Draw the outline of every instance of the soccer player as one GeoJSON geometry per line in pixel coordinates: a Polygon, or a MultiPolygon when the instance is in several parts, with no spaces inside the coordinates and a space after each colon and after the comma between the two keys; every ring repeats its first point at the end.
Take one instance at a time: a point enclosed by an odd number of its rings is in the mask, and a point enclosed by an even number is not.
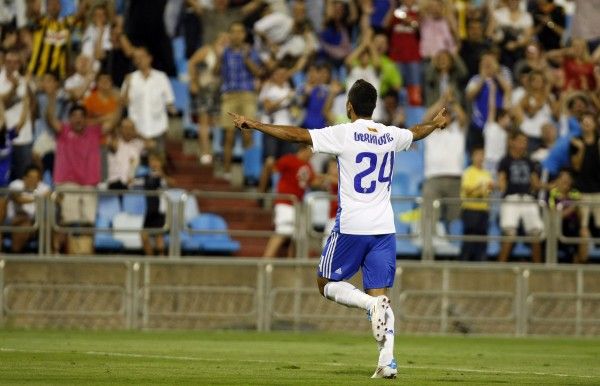
{"type": "Polygon", "coordinates": [[[432,121],[416,125],[407,130],[374,122],[371,118],[377,101],[377,93],[373,85],[359,78],[351,87],[346,105],[347,116],[352,122],[313,130],[290,126],[269,125],[236,114],[232,114],[235,126],[243,130],[257,130],[283,140],[311,145],[314,152],[328,153],[337,157],[339,168],[339,201],[336,223],[323,251],[319,265],[317,282],[320,293],[328,299],[349,307],[362,308],[370,314],[373,335],[379,346],[379,359],[377,369],[371,378],[396,378],[397,366],[393,356],[394,338],[394,315],[385,291],[393,285],[396,263],[396,246],[394,216],[390,200],[395,152],[408,149],[412,142],[425,138],[435,130],[445,128],[451,120],[445,108],[441,109],[432,121]],[[362,268],[364,293],[346,281],[356,274],[362,268]]]}

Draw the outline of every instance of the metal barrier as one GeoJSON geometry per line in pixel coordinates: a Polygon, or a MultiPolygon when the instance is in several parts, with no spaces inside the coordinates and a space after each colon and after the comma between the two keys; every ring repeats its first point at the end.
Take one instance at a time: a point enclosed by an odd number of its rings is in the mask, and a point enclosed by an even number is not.
{"type": "MultiPolygon", "coordinates": [[[[118,228],[117,232],[130,233],[138,233],[144,231],[150,234],[169,234],[169,257],[175,258],[181,255],[182,234],[214,234],[225,233],[238,238],[267,238],[276,233],[272,230],[242,229],[214,230],[206,229],[193,229],[184,219],[186,203],[190,200],[217,200],[231,203],[231,215],[243,214],[253,216],[256,212],[245,213],[238,208],[243,200],[263,200],[269,203],[279,198],[292,201],[296,215],[294,237],[297,258],[305,258],[309,256],[311,240],[322,238],[323,233],[313,228],[311,207],[317,199],[335,199],[327,193],[313,194],[302,204],[292,195],[265,194],[245,192],[215,192],[193,191],[183,193],[177,197],[166,200],[167,205],[165,226],[158,228],[118,228]]],[[[541,235],[529,236],[460,235],[446,234],[442,235],[437,232],[436,220],[439,216],[441,206],[445,204],[458,204],[468,202],[485,202],[496,206],[504,201],[500,199],[477,199],[441,198],[430,202],[432,208],[430,218],[421,218],[422,225],[420,232],[396,233],[396,239],[420,240],[421,244],[421,259],[425,261],[433,261],[435,255],[434,238],[438,237],[451,241],[479,241],[484,242],[497,241],[539,242],[545,240],[546,264],[556,264],[558,254],[558,242],[573,244],[585,242],[600,242],[600,238],[569,237],[563,234],[560,225],[560,218],[563,208],[560,204],[555,210],[551,210],[542,202],[513,202],[517,205],[536,203],[540,209],[544,224],[544,231],[541,235]]],[[[20,227],[0,224],[0,232],[37,232],[39,236],[37,255],[51,254],[52,238],[53,233],[71,234],[75,233],[90,234],[114,232],[115,228],[90,226],[86,227],[62,224],[57,217],[58,196],[63,193],[92,194],[102,196],[110,196],[139,195],[160,197],[163,193],[159,191],[127,190],[68,190],[59,188],[49,197],[36,199],[36,213],[33,226],[20,227]]],[[[428,204],[420,197],[391,196],[391,203],[394,208],[409,202],[411,208],[422,208],[428,204]]],[[[600,203],[581,201],[578,205],[598,206],[600,203]]]]}
{"type": "MultiPolygon", "coordinates": [[[[189,328],[239,328],[266,331],[277,329],[368,330],[369,324],[360,310],[342,307],[321,297],[314,283],[315,260],[219,259],[172,259],[119,257],[50,257],[6,256],[0,259],[0,326],[15,327],[74,327],[144,329],[189,328]]],[[[600,335],[600,266],[547,266],[531,264],[400,262],[397,269],[395,286],[389,294],[398,320],[397,330],[406,333],[462,333],[512,335],[520,336],[546,334],[573,335],[600,335]]]]}

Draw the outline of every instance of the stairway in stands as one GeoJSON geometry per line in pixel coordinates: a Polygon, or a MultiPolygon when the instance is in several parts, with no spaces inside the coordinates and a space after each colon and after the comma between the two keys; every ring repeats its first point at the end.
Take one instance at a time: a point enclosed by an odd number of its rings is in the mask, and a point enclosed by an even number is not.
{"type": "MultiPolygon", "coordinates": [[[[174,179],[176,187],[190,191],[197,190],[227,192],[239,192],[243,189],[233,187],[223,179],[215,177],[212,166],[201,166],[198,161],[198,157],[191,151],[184,151],[185,146],[181,140],[167,142],[167,152],[169,160],[169,176],[174,179]]],[[[272,211],[263,209],[255,200],[244,200],[201,198],[198,202],[198,207],[201,213],[214,213],[223,216],[231,230],[272,230],[272,211]]],[[[261,257],[266,244],[267,238],[254,238],[234,236],[233,238],[241,243],[241,249],[235,256],[248,257],[261,257]]]]}

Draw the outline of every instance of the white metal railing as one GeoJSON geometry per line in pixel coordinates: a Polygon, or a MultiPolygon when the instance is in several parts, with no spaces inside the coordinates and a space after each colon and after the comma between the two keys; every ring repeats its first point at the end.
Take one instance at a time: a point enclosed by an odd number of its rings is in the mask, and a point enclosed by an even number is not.
{"type": "MultiPolygon", "coordinates": [[[[232,210],[236,210],[236,203],[251,200],[260,200],[272,202],[279,198],[292,201],[296,215],[294,237],[297,258],[309,258],[312,243],[317,239],[322,239],[323,233],[313,227],[313,207],[318,200],[336,199],[327,193],[313,194],[302,204],[292,195],[265,194],[246,192],[212,192],[200,191],[182,192],[179,196],[165,200],[167,204],[165,225],[160,228],[124,228],[66,225],[61,223],[57,216],[59,204],[57,198],[62,193],[94,194],[99,196],[116,195],[162,196],[165,192],[157,191],[129,190],[64,190],[58,189],[48,197],[37,197],[34,224],[24,227],[0,224],[0,232],[5,235],[15,232],[36,232],[38,236],[38,255],[51,254],[52,235],[57,233],[70,234],[74,233],[91,234],[112,232],[137,233],[144,231],[150,234],[169,234],[169,257],[176,258],[181,255],[181,236],[185,233],[190,235],[227,233],[234,238],[267,238],[274,234],[273,229],[241,229],[236,227],[225,230],[201,229],[192,229],[185,220],[185,209],[189,200],[225,200],[232,210]]],[[[410,240],[414,242],[416,251],[424,261],[433,261],[435,256],[434,239],[442,238],[449,241],[479,241],[483,242],[500,241],[538,242],[545,241],[545,251],[546,263],[551,265],[557,263],[559,241],[567,244],[588,243],[600,243],[600,238],[586,237],[568,237],[562,233],[560,222],[563,207],[559,204],[556,209],[550,209],[544,202],[534,201],[539,208],[544,224],[544,231],[541,235],[523,236],[487,235],[483,236],[471,235],[438,234],[436,224],[440,208],[443,204],[460,204],[473,201],[486,202],[491,206],[501,204],[502,199],[477,199],[441,198],[427,202],[420,197],[392,196],[392,207],[397,208],[403,206],[412,209],[421,209],[421,213],[429,213],[420,219],[421,225],[418,230],[410,229],[407,233],[399,230],[396,234],[397,240],[410,240]],[[431,209],[423,211],[426,206],[431,209]]],[[[597,207],[600,203],[582,201],[575,204],[597,207]]],[[[16,191],[0,190],[0,194],[8,195],[16,191]]],[[[201,212],[206,209],[200,207],[201,212]]]]}

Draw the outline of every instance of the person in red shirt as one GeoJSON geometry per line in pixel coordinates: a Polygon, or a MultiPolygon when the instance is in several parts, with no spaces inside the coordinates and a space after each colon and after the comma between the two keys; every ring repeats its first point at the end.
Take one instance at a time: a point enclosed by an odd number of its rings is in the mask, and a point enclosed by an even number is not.
{"type": "Polygon", "coordinates": [[[402,74],[407,90],[410,105],[422,105],[422,100],[421,83],[422,73],[420,49],[419,27],[420,19],[418,6],[416,0],[403,0],[400,7],[393,12],[393,16],[389,20],[388,25],[390,32],[390,44],[389,57],[396,62],[402,74]]]}
{"type": "Polygon", "coordinates": [[[594,63],[588,49],[587,42],[582,39],[573,39],[570,47],[549,51],[546,55],[547,59],[562,66],[562,70],[565,78],[563,89],[569,91],[576,90],[587,91],[596,89],[596,83],[594,75],[594,63]]]}
{"type": "MultiPolygon", "coordinates": [[[[285,155],[278,159],[275,165],[275,170],[279,172],[280,176],[276,190],[278,194],[283,194],[296,196],[297,202],[302,202],[305,193],[308,188],[316,184],[317,178],[310,164],[310,160],[312,156],[312,149],[308,146],[304,145],[295,153],[285,155]]],[[[270,237],[262,257],[271,258],[276,256],[278,251],[286,242],[290,241],[295,230],[295,223],[296,221],[295,210],[292,200],[280,198],[275,201],[274,214],[275,234],[270,237]]],[[[290,243],[289,253],[293,252],[292,244],[290,243]]]]}
{"type": "MultiPolygon", "coordinates": [[[[70,108],[67,122],[62,122],[56,118],[56,93],[49,95],[48,107],[46,113],[46,120],[48,124],[56,133],[56,153],[54,165],[54,180],[57,186],[66,190],[77,190],[78,192],[64,193],[61,204],[61,224],[66,225],[92,226],[95,222],[97,202],[97,196],[91,191],[101,180],[100,144],[102,135],[111,131],[116,124],[116,120],[105,121],[102,125],[90,119],[84,106],[77,104],[70,108]]],[[[69,245],[73,245],[74,235],[69,235],[69,245]]],[[[55,250],[59,248],[58,244],[62,241],[57,238],[54,246],[55,250]]]]}

